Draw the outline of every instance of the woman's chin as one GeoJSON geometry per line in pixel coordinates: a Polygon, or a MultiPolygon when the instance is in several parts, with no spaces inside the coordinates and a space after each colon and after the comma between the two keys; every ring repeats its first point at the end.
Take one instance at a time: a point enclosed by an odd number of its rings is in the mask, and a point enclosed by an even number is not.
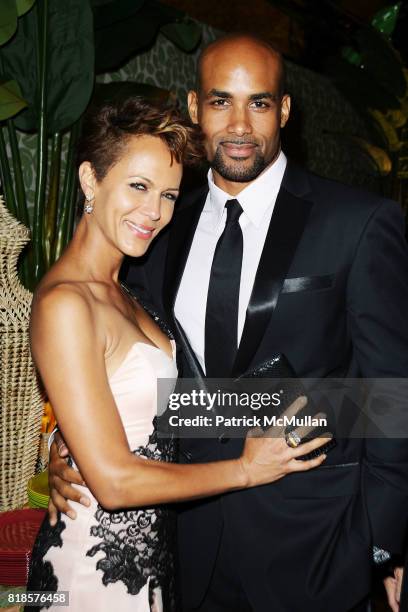
{"type": "Polygon", "coordinates": [[[140,257],[144,255],[148,250],[151,243],[151,240],[142,243],[141,244],[137,243],[130,245],[129,244],[123,245],[121,249],[124,255],[130,257],[140,257]]]}

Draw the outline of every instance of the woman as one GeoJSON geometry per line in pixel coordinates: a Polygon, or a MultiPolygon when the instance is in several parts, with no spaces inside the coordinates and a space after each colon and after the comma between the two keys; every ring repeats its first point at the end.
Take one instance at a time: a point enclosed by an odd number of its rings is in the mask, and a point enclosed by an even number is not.
{"type": "MultiPolygon", "coordinates": [[[[180,185],[183,164],[198,155],[193,132],[174,110],[159,110],[132,98],[125,102],[108,104],[87,117],[79,152],[79,180],[87,203],[69,247],[41,282],[34,296],[31,325],[32,352],[65,439],[87,486],[82,489],[93,500],[88,508],[76,503],[77,521],[65,523],[60,518],[54,530],[45,518],[34,548],[28,590],[70,591],[70,610],[126,611],[141,612],[176,609],[173,595],[172,526],[169,510],[155,505],[192,499],[272,482],[289,472],[311,469],[321,464],[325,455],[309,461],[296,461],[296,457],[311,451],[325,442],[321,439],[304,444],[301,449],[290,449],[282,438],[248,438],[240,459],[197,465],[177,465],[170,444],[156,440],[153,421],[157,408],[156,379],[169,378],[169,394],[176,376],[175,343],[118,281],[118,275],[124,256],[144,256],[150,243],[170,221],[180,185]]],[[[302,398],[291,407],[293,413],[305,404],[302,398]]]]}

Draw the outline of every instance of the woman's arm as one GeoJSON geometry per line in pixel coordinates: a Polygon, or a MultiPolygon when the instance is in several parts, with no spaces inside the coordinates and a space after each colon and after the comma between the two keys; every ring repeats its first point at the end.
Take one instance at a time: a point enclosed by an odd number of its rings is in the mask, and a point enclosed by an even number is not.
{"type": "MultiPolygon", "coordinates": [[[[182,465],[143,459],[132,454],[107,378],[104,355],[106,341],[97,328],[91,307],[78,291],[60,286],[52,290],[34,302],[31,329],[32,351],[64,438],[87,485],[102,506],[111,510],[126,507],[141,506],[192,499],[271,482],[292,471],[302,471],[318,466],[325,456],[309,461],[296,462],[295,458],[323,444],[322,438],[302,445],[302,449],[290,449],[281,438],[261,437],[247,439],[242,458],[203,464],[182,465]]],[[[292,410],[297,411],[304,403],[302,399],[292,410]]]]}

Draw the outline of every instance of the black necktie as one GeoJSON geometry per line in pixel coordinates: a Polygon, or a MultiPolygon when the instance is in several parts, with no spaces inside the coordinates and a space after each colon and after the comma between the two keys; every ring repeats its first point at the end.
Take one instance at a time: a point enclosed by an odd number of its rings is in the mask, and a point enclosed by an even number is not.
{"type": "Polygon", "coordinates": [[[238,309],[243,247],[243,237],[239,222],[239,218],[242,212],[241,206],[237,200],[233,199],[226,202],[227,216],[225,228],[217,243],[212,264],[207,300],[205,326],[205,356],[206,376],[216,378],[230,377],[238,346],[238,309]]]}

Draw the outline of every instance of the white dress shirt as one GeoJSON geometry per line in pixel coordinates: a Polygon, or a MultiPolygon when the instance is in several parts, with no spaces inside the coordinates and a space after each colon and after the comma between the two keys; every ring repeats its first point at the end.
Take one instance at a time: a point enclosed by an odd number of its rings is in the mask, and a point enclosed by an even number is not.
{"type": "Polygon", "coordinates": [[[287,163],[286,155],[281,151],[275,162],[245,188],[236,197],[228,194],[214,184],[212,170],[208,174],[209,192],[197,226],[175,303],[175,315],[183,328],[200,364],[205,372],[204,354],[206,305],[212,262],[217,242],[224,229],[226,221],[225,203],[230,199],[237,198],[243,210],[239,220],[243,236],[243,254],[240,287],[238,323],[238,343],[241,338],[254,281],[275,204],[287,163]]]}

